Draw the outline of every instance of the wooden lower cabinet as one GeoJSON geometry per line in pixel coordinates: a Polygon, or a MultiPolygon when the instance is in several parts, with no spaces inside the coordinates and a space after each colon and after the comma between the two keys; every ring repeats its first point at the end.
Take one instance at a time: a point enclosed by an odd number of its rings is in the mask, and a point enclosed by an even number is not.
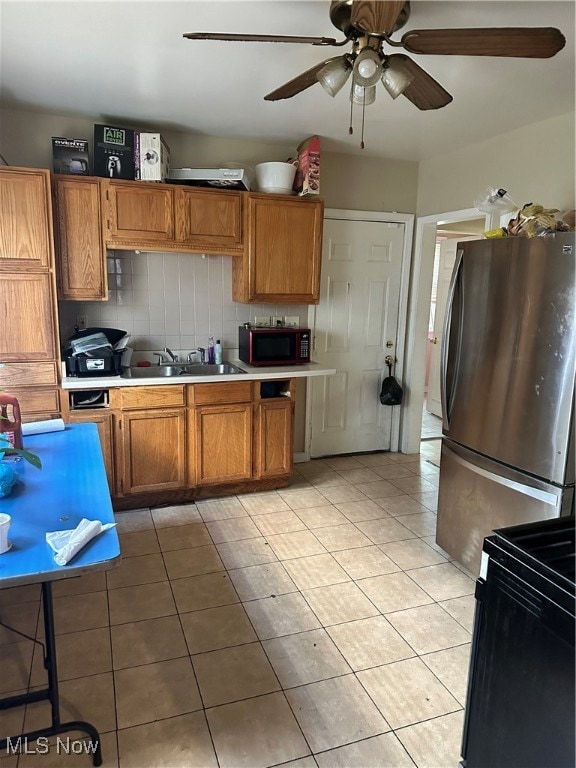
{"type": "Polygon", "coordinates": [[[285,399],[274,399],[267,401],[262,401],[256,408],[255,435],[255,475],[258,479],[291,474],[293,466],[293,427],[294,401],[285,399]]]}
{"type": "MultiPolygon", "coordinates": [[[[69,407],[69,392],[60,393],[64,418],[72,423],[95,422],[98,426],[110,489],[117,509],[130,509],[138,506],[188,502],[221,494],[268,490],[286,485],[293,466],[293,421],[294,411],[293,388],[289,381],[283,381],[281,389],[290,392],[290,397],[261,398],[260,382],[240,381],[190,385],[164,385],[111,388],[109,392],[109,409],[74,410],[69,407]]],[[[47,402],[41,398],[38,404],[47,402]]]]}
{"type": "Polygon", "coordinates": [[[195,408],[195,451],[196,485],[218,484],[250,479],[252,475],[252,403],[239,403],[226,405],[200,406],[195,408]]]}
{"type": "Polygon", "coordinates": [[[89,422],[97,424],[110,493],[114,496],[116,491],[114,457],[115,457],[114,446],[113,414],[100,411],[94,413],[85,411],[82,412],[74,411],[69,413],[68,420],[71,423],[85,423],[89,422]]]}
{"type": "Polygon", "coordinates": [[[116,440],[121,449],[118,458],[118,489],[121,495],[148,492],[182,489],[186,487],[186,467],[185,444],[186,421],[184,408],[159,408],[139,411],[123,412],[119,420],[116,440]]]}

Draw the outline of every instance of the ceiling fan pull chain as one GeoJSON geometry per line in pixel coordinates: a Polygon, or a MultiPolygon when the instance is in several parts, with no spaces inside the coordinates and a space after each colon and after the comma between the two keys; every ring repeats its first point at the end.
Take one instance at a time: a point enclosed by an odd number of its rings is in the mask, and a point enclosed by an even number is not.
{"type": "Polygon", "coordinates": [[[353,107],[354,103],[352,98],[354,87],[354,82],[352,81],[350,97],[350,118],[349,131],[349,135],[353,135],[353,127],[352,123],[353,115],[353,107]]]}
{"type": "Polygon", "coordinates": [[[364,136],[365,114],[366,90],[364,87],[363,92],[362,114],[361,137],[360,148],[363,149],[365,148],[364,140],[364,136]]]}

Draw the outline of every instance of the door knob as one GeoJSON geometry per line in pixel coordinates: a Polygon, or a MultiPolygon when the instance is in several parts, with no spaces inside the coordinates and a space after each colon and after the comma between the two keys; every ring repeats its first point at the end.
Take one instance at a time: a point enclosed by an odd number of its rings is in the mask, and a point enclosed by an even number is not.
{"type": "Polygon", "coordinates": [[[429,342],[432,344],[437,344],[438,342],[438,338],[436,336],[432,339],[429,339],[429,342]]]}

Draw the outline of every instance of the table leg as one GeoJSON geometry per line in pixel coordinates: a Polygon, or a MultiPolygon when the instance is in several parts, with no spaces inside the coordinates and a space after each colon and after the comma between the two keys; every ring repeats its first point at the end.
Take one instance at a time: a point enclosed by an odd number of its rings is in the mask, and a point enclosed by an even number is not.
{"type": "Polygon", "coordinates": [[[51,727],[29,732],[17,737],[0,740],[0,754],[9,754],[9,746],[14,750],[14,744],[22,745],[41,737],[55,736],[70,731],[76,730],[85,732],[90,738],[93,757],[93,766],[100,766],[102,762],[102,756],[99,732],[91,724],[84,721],[73,721],[61,723],[60,718],[56,647],[51,582],[42,582],[42,591],[46,649],[44,664],[48,678],[48,686],[44,689],[6,698],[0,700],[0,710],[48,699],[51,706],[51,727]]]}

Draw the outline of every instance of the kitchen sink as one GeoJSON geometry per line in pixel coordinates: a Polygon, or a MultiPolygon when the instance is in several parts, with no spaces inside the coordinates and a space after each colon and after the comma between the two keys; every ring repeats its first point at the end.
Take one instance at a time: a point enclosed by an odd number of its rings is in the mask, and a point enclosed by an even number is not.
{"type": "Polygon", "coordinates": [[[194,376],[224,375],[235,374],[244,374],[244,370],[230,363],[224,363],[222,364],[201,364],[155,365],[147,367],[132,367],[124,370],[122,374],[122,378],[152,378],[175,377],[187,375],[194,376]]]}
{"type": "Polygon", "coordinates": [[[197,364],[183,365],[181,366],[183,374],[188,375],[215,375],[238,374],[242,374],[246,372],[244,370],[230,363],[215,364],[211,364],[197,364]]]}

